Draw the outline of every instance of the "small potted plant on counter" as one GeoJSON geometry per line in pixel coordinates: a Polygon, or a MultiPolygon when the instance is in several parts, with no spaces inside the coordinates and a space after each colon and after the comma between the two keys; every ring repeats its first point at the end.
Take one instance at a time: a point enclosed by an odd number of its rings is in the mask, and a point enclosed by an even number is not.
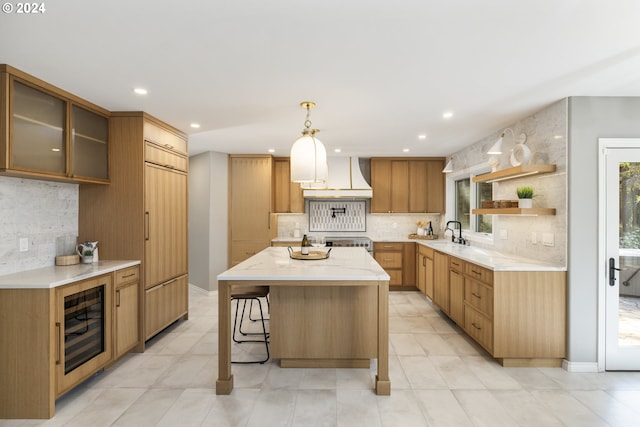
{"type": "Polygon", "coordinates": [[[532,208],[532,199],[534,196],[534,188],[528,186],[517,187],[516,191],[518,199],[518,208],[532,208]]]}

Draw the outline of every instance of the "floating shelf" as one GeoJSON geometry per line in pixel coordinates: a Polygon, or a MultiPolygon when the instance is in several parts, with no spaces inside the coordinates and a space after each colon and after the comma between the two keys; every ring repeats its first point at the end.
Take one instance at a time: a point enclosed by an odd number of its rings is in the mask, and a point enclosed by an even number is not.
{"type": "Polygon", "coordinates": [[[473,214],[482,215],[521,215],[525,216],[528,215],[532,216],[545,215],[556,215],[556,208],[492,208],[490,209],[473,209],[472,212],[473,214]]]}
{"type": "Polygon", "coordinates": [[[556,168],[556,164],[536,164],[532,165],[523,165],[509,168],[486,174],[476,176],[471,180],[474,182],[495,182],[512,179],[533,175],[546,173],[555,172],[556,168]]]}

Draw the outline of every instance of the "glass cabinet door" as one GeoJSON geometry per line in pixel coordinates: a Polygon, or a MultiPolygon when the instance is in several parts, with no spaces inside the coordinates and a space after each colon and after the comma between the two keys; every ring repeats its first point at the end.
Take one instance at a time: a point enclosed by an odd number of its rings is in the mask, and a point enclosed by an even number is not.
{"type": "Polygon", "coordinates": [[[95,178],[108,180],[108,118],[91,112],[76,105],[72,105],[71,119],[72,129],[72,176],[77,176],[95,178]]]}
{"type": "Polygon", "coordinates": [[[18,82],[13,81],[13,112],[12,167],[16,169],[41,171],[62,175],[66,174],[66,138],[65,134],[66,122],[66,103],[62,100],[18,82]]]}

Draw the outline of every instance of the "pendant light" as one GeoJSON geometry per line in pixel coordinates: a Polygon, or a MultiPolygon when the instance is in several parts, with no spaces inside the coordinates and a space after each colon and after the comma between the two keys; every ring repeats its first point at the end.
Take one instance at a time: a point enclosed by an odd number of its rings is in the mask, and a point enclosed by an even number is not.
{"type": "Polygon", "coordinates": [[[326,151],[324,145],[314,135],[320,131],[317,129],[311,129],[310,110],[315,107],[315,102],[303,102],[299,105],[307,110],[305,125],[302,135],[293,143],[290,153],[290,167],[291,181],[300,183],[304,186],[317,186],[326,182],[328,178],[328,172],[326,151]]]}

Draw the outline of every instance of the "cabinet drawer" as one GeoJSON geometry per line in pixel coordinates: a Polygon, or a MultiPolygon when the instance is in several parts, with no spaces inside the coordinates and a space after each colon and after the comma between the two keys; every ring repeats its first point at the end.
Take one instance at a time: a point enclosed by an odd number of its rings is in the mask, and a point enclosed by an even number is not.
{"type": "Polygon", "coordinates": [[[152,123],[144,121],[143,132],[145,141],[151,142],[167,149],[182,154],[187,155],[187,141],[175,134],[152,123]]]}
{"type": "Polygon", "coordinates": [[[493,317],[493,289],[486,285],[475,280],[467,278],[465,281],[465,301],[466,303],[489,317],[493,317]]]}
{"type": "Polygon", "coordinates": [[[374,242],[374,253],[378,251],[402,251],[403,249],[403,243],[401,242],[374,242]]]}
{"type": "Polygon", "coordinates": [[[145,161],[172,169],[187,171],[188,169],[188,160],[187,158],[161,148],[152,143],[147,142],[145,146],[145,161]]]}
{"type": "Polygon", "coordinates": [[[116,287],[125,284],[135,282],[139,280],[139,266],[130,267],[125,269],[117,270],[115,273],[115,283],[116,287]]]}
{"type": "Polygon", "coordinates": [[[462,273],[464,268],[465,263],[461,260],[454,257],[450,257],[449,262],[449,268],[452,270],[462,273]]]}
{"type": "Polygon", "coordinates": [[[434,250],[431,248],[418,244],[418,248],[419,254],[428,258],[433,259],[434,254],[434,250]]]}
{"type": "Polygon", "coordinates": [[[145,318],[146,322],[145,326],[147,339],[155,334],[179,318],[187,313],[188,299],[188,276],[185,275],[172,280],[149,289],[145,293],[145,318]]]}
{"type": "Polygon", "coordinates": [[[493,350],[493,339],[492,322],[480,313],[468,306],[465,306],[464,316],[465,320],[465,330],[470,336],[491,353],[493,350]]]}
{"type": "Polygon", "coordinates": [[[465,268],[465,274],[469,276],[486,283],[486,284],[493,285],[493,271],[470,263],[466,263],[465,268]]]}
{"type": "Polygon", "coordinates": [[[385,270],[390,277],[389,285],[392,286],[401,286],[403,285],[403,281],[402,270],[385,270]]]}
{"type": "Polygon", "coordinates": [[[391,268],[395,268],[402,269],[402,262],[403,258],[402,256],[402,252],[374,252],[374,256],[377,262],[385,269],[391,268]]]}

